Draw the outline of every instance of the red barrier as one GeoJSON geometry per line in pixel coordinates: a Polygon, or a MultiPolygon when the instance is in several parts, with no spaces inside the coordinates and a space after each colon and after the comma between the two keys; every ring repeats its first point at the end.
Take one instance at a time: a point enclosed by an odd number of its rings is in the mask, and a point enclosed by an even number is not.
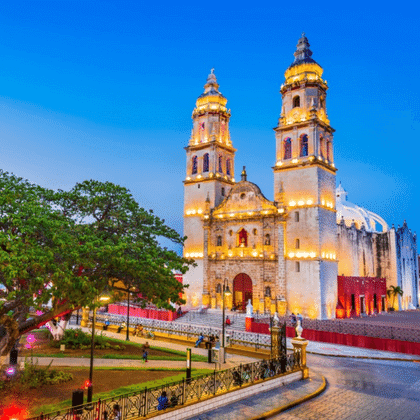
{"type": "MultiPolygon", "coordinates": [[[[357,335],[345,334],[333,332],[304,329],[302,335],[302,337],[310,341],[314,341],[358,347],[386,351],[409,354],[420,355],[420,343],[397,340],[387,339],[357,335]]],[[[252,332],[263,334],[269,334],[268,324],[252,322],[251,329],[252,332]]],[[[286,327],[286,337],[295,337],[294,327],[286,327]]]]}
{"type": "MultiPolygon", "coordinates": [[[[168,321],[172,321],[178,318],[178,313],[167,310],[148,309],[146,308],[130,307],[130,316],[137,317],[168,321]]],[[[108,307],[108,312],[112,314],[127,315],[127,307],[125,306],[114,304],[110,304],[108,307]]],[[[267,331],[268,334],[268,328],[267,331]]]]}

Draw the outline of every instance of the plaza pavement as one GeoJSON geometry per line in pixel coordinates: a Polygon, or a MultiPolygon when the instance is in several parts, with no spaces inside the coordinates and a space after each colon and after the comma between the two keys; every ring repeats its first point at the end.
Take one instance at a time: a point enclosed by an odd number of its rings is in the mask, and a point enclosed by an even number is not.
{"type": "MultiPolygon", "coordinates": [[[[273,390],[258,394],[258,398],[250,397],[209,412],[191,418],[191,420],[204,420],[263,419],[286,410],[307,400],[315,397],[324,391],[326,384],[324,377],[310,370],[310,379],[302,381],[294,382],[273,390]]],[[[306,350],[310,353],[327,356],[387,360],[399,360],[420,362],[420,357],[411,355],[381,351],[317,342],[309,342],[306,350]]],[[[146,364],[140,360],[110,359],[103,359],[95,358],[94,366],[137,367],[151,368],[156,367],[162,367],[176,369],[186,369],[186,361],[171,361],[151,360],[146,364]]],[[[89,366],[90,360],[86,358],[38,358],[39,365],[47,365],[53,360],[53,366],[89,366]]],[[[148,342],[153,346],[185,351],[186,345],[162,340],[152,340],[139,337],[130,337],[130,342],[141,343],[148,342]]],[[[224,369],[240,364],[249,363],[262,357],[256,353],[254,357],[226,353],[226,363],[220,367],[224,369]]],[[[203,362],[192,362],[192,368],[201,368],[214,369],[216,365],[203,362]]],[[[192,352],[199,355],[207,356],[207,350],[193,347],[192,352]]],[[[104,331],[106,335],[115,338],[124,339],[126,335],[104,331]]],[[[291,339],[287,339],[288,347],[291,348],[291,339]]],[[[89,331],[86,327],[81,329],[89,331]]]]}

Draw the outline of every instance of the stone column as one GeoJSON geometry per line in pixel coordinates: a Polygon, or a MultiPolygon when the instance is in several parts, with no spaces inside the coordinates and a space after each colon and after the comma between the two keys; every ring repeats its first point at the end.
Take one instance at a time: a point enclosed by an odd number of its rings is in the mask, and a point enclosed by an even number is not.
{"type": "Polygon", "coordinates": [[[286,265],[285,258],[285,222],[280,222],[279,220],[278,225],[278,232],[277,239],[278,243],[277,246],[278,260],[277,267],[278,265],[277,275],[276,296],[285,300],[287,299],[286,292],[286,270],[285,263],[286,265]]]}
{"type": "Polygon", "coordinates": [[[83,307],[82,310],[82,314],[81,327],[87,327],[89,320],[88,321],[89,312],[89,308],[87,307],[83,307]]]}
{"type": "Polygon", "coordinates": [[[209,232],[209,228],[208,223],[204,223],[204,228],[203,253],[203,288],[202,305],[209,306],[211,302],[209,287],[209,267],[208,248],[209,232]]]}

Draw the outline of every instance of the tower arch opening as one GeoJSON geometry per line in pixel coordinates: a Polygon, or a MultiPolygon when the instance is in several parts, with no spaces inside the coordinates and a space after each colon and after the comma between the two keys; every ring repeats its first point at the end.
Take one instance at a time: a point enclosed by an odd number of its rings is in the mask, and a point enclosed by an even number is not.
{"type": "Polygon", "coordinates": [[[284,160],[289,159],[291,159],[292,155],[292,147],[291,138],[289,137],[283,141],[283,156],[284,160]]]}
{"type": "Polygon", "coordinates": [[[304,157],[308,156],[308,136],[305,134],[303,134],[300,138],[300,157],[304,157]]]}

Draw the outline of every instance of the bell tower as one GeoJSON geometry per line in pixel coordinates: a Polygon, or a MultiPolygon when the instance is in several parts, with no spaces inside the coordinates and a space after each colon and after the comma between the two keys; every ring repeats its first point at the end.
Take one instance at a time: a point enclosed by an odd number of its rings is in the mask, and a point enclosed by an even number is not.
{"type": "Polygon", "coordinates": [[[334,317],[337,300],[337,262],[335,193],[336,183],[333,149],[333,135],[335,130],[330,126],[326,110],[326,94],[328,87],[326,81],[322,79],[323,68],[312,58],[312,52],[307,38],[303,33],[298,42],[294,61],[285,72],[285,83],[281,86],[282,102],[282,111],[275,131],[276,139],[276,163],[274,168],[274,197],[277,202],[281,195],[288,210],[285,237],[285,252],[287,295],[288,309],[292,312],[298,312],[308,317],[325,319],[334,317]]]}
{"type": "Polygon", "coordinates": [[[184,236],[188,236],[184,244],[184,256],[195,260],[197,267],[190,269],[184,277],[184,284],[189,284],[186,293],[187,305],[197,306],[202,304],[209,305],[209,293],[205,288],[203,280],[206,261],[204,218],[208,217],[209,210],[220,204],[228,193],[235,182],[234,175],[234,160],[236,149],[233,148],[229,131],[230,110],[226,109],[227,99],[218,91],[219,87],[213,68],[204,87],[204,92],[198,98],[192,115],[193,127],[188,146],[185,148],[187,157],[186,177],[184,181],[184,236]]]}

